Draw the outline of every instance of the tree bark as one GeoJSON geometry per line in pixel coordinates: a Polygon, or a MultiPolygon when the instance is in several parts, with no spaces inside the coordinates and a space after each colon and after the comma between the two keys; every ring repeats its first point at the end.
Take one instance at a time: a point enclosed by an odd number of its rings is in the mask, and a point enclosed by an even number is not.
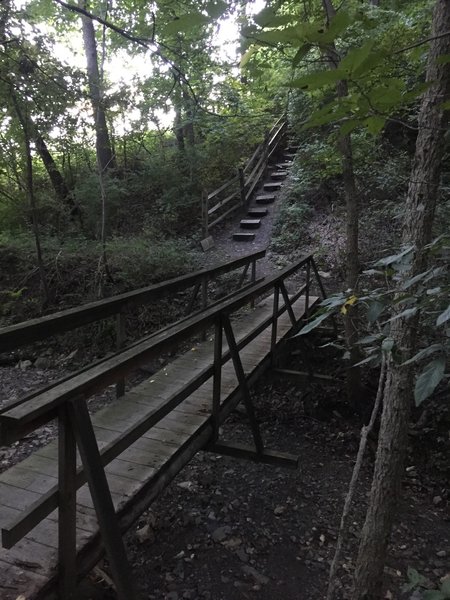
{"type": "Polygon", "coordinates": [[[56,196],[60,202],[69,206],[72,210],[77,208],[64,179],[55,162],[41,134],[36,132],[35,131],[34,140],[36,149],[43,163],[52,184],[56,196]]]}
{"type": "MultiPolygon", "coordinates": [[[[351,134],[346,134],[339,137],[337,147],[341,157],[342,172],[346,209],[346,284],[348,289],[355,291],[357,284],[360,270],[359,253],[359,196],[357,188],[354,167],[351,134]]],[[[361,377],[360,368],[355,366],[361,359],[360,352],[356,343],[358,336],[358,306],[351,306],[344,318],[344,323],[346,343],[350,354],[349,367],[347,374],[347,395],[350,403],[356,410],[360,410],[361,392],[361,377]]],[[[336,69],[341,59],[333,43],[327,50],[327,57],[330,68],[336,69]]],[[[332,0],[323,0],[323,5],[328,25],[336,13],[332,0]]],[[[345,98],[348,94],[348,83],[343,79],[337,83],[336,92],[338,98],[345,98]]]]}
{"type": "MultiPolygon", "coordinates": [[[[395,511],[398,504],[408,438],[408,426],[411,406],[413,373],[411,367],[402,367],[400,363],[411,357],[414,351],[417,323],[398,318],[392,325],[391,334],[402,361],[391,362],[386,384],[378,447],[370,498],[357,560],[353,600],[380,600],[385,557],[395,511]]],[[[419,130],[406,203],[403,242],[415,248],[410,268],[402,276],[399,286],[406,280],[423,271],[426,264],[426,246],[432,239],[432,228],[439,185],[441,164],[444,151],[444,137],[449,114],[442,107],[442,103],[450,98],[450,64],[438,64],[437,57],[450,54],[450,36],[436,38],[450,29],[450,2],[446,0],[437,0],[434,10],[432,32],[427,67],[427,80],[431,85],[423,96],[419,116],[419,130]]]]}
{"type": "MultiPolygon", "coordinates": [[[[97,47],[93,22],[89,17],[82,15],[81,17],[84,47],[87,64],[87,70],[90,94],[93,110],[96,134],[96,150],[102,172],[116,169],[116,159],[113,152],[108,129],[99,69],[97,47]]],[[[80,6],[84,9],[88,9],[86,0],[81,0],[80,6]]]]}

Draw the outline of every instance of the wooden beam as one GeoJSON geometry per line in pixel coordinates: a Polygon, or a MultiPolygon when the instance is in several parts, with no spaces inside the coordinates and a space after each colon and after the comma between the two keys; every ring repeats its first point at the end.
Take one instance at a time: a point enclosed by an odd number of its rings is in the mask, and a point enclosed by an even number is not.
{"type": "Polygon", "coordinates": [[[205,449],[206,451],[239,459],[243,459],[292,469],[298,469],[299,463],[299,457],[291,454],[265,449],[261,452],[257,452],[254,448],[238,443],[231,443],[222,442],[209,445],[205,449]]]}
{"type": "Polygon", "coordinates": [[[277,369],[273,369],[273,373],[278,376],[292,380],[302,382],[309,379],[314,379],[319,380],[323,382],[330,383],[335,383],[336,379],[330,376],[324,374],[314,373],[310,373],[302,371],[291,370],[287,369],[275,368],[277,369]]]}

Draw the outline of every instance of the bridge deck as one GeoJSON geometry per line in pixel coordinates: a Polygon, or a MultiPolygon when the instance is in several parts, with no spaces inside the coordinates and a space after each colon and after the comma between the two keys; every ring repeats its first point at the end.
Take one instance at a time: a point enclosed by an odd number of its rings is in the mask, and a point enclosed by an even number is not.
{"type": "MultiPolygon", "coordinates": [[[[211,415],[212,377],[105,468],[121,529],[125,531],[193,456],[211,440],[213,429],[211,415]]],[[[214,354],[213,341],[207,341],[196,346],[120,398],[96,413],[92,418],[99,446],[104,446],[131,425],[140,421],[160,403],[169,399],[201,372],[212,367],[214,354]]],[[[10,550],[0,549],[0,595],[3,600],[14,600],[20,595],[30,598],[40,595],[54,586],[57,575],[58,545],[58,512],[54,511],[10,550]]],[[[9,522],[22,511],[38,500],[58,482],[58,446],[56,441],[40,449],[17,465],[0,475],[0,528],[9,522]]],[[[77,557],[79,574],[84,574],[97,563],[103,551],[93,504],[88,486],[84,485],[77,493],[77,557]]],[[[267,328],[239,352],[248,381],[252,384],[268,366],[270,361],[271,328],[267,328]]],[[[239,388],[232,362],[230,359],[222,368],[220,421],[222,422],[240,400],[239,388]]],[[[272,302],[269,298],[250,312],[232,322],[237,341],[256,329],[272,312],[272,302]]],[[[277,343],[292,329],[289,314],[285,313],[278,318],[277,343]]],[[[296,317],[300,319],[304,312],[304,299],[300,298],[293,306],[296,317]]],[[[310,307],[317,299],[310,298],[310,307]]],[[[224,340],[224,352],[228,346],[224,340]]]]}

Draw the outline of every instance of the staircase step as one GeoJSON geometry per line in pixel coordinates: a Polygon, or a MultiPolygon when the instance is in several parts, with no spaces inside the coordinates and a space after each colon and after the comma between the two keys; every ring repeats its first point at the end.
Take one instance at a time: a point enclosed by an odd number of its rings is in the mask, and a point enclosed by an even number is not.
{"type": "Polygon", "coordinates": [[[233,234],[233,239],[237,241],[252,241],[255,239],[255,235],[256,234],[252,233],[237,232],[233,234]]]}
{"type": "Polygon", "coordinates": [[[261,220],[259,219],[242,219],[240,222],[240,227],[244,229],[255,229],[259,228],[261,224],[261,220]]]}
{"type": "Polygon", "coordinates": [[[283,157],[284,159],[292,161],[296,156],[296,154],[294,153],[284,153],[283,157]]]}
{"type": "Polygon", "coordinates": [[[298,151],[299,147],[298,145],[292,144],[294,145],[289,145],[286,149],[287,152],[292,153],[296,153],[298,151]]]}
{"type": "Polygon", "coordinates": [[[287,171],[278,170],[271,173],[271,175],[270,175],[272,179],[281,179],[286,177],[287,175],[287,171]]]}
{"type": "Polygon", "coordinates": [[[263,217],[267,215],[268,213],[268,209],[266,208],[250,208],[247,213],[249,217],[263,217]]]}
{"type": "Polygon", "coordinates": [[[275,195],[269,194],[264,194],[266,195],[261,195],[257,196],[255,200],[256,204],[260,204],[261,205],[273,203],[275,200],[275,195]]]}
{"type": "Polygon", "coordinates": [[[268,183],[264,183],[264,190],[272,191],[275,190],[279,190],[281,187],[281,182],[266,182],[268,183]]]}
{"type": "Polygon", "coordinates": [[[290,168],[293,164],[293,163],[291,160],[290,162],[286,162],[278,163],[276,165],[277,168],[283,170],[290,168]]]}

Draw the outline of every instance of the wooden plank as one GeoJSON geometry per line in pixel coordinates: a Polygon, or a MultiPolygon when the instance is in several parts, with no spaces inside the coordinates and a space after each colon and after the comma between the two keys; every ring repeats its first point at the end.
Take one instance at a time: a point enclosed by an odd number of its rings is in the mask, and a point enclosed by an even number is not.
{"type": "Polygon", "coordinates": [[[266,254],[264,250],[212,267],[204,269],[175,278],[170,279],[164,282],[135,290],[106,299],[86,304],[80,307],[69,309],[0,329],[0,353],[4,352],[49,336],[65,332],[76,328],[114,315],[126,306],[133,304],[142,304],[159,298],[163,295],[184,289],[193,285],[205,275],[212,278],[238,268],[255,259],[261,258],[266,254]]]}

